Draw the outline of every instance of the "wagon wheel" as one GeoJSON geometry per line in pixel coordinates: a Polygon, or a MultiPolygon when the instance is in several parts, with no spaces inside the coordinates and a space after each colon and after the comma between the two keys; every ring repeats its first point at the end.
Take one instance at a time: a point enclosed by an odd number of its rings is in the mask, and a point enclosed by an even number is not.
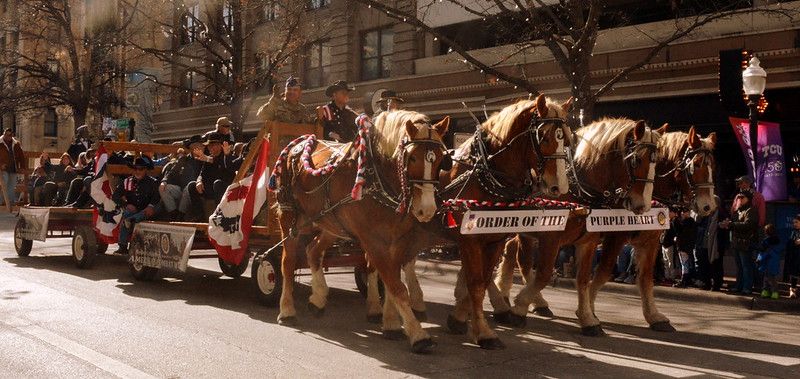
{"type": "MultiPolygon", "coordinates": [[[[368,276],[369,274],[364,266],[356,266],[354,269],[354,280],[358,290],[362,295],[365,299],[367,297],[368,289],[368,276]]],[[[381,279],[379,277],[378,282],[378,288],[380,297],[383,301],[385,290],[384,285],[381,279]]]]}
{"type": "Polygon", "coordinates": [[[96,258],[97,246],[97,241],[95,232],[89,226],[78,226],[75,230],[72,241],[72,254],[78,268],[90,268],[96,258]]]}
{"type": "Polygon", "coordinates": [[[97,246],[96,254],[101,255],[105,254],[106,253],[108,248],[108,244],[102,243],[98,243],[97,246]]]}
{"type": "Polygon", "coordinates": [[[139,263],[133,263],[129,263],[129,268],[132,275],[136,280],[141,281],[151,281],[155,279],[158,272],[158,268],[150,267],[145,266],[139,263]]]}
{"type": "Polygon", "coordinates": [[[221,258],[218,258],[220,268],[224,275],[233,278],[237,278],[241,276],[246,270],[248,266],[251,255],[249,252],[242,258],[242,261],[237,265],[230,264],[226,262],[221,258]]]}
{"type": "Polygon", "coordinates": [[[29,240],[21,238],[19,229],[20,229],[24,221],[21,219],[19,219],[15,227],[14,234],[14,241],[15,249],[18,255],[24,257],[29,255],[31,251],[32,247],[32,240],[29,240]]]}
{"type": "Polygon", "coordinates": [[[269,253],[258,255],[254,258],[251,271],[251,275],[257,294],[260,304],[268,306],[274,306],[279,302],[282,290],[283,280],[281,269],[281,253],[280,249],[276,249],[269,253]]]}

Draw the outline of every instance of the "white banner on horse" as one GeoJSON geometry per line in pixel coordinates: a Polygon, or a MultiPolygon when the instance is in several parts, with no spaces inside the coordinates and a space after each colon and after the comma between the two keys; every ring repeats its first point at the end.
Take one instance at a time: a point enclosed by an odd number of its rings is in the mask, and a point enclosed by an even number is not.
{"type": "Polygon", "coordinates": [[[33,240],[45,242],[48,228],[49,216],[49,209],[34,209],[22,207],[19,211],[19,216],[25,222],[18,225],[16,232],[21,239],[29,240],[33,240]]]}
{"type": "Polygon", "coordinates": [[[669,223],[668,210],[665,208],[654,208],[649,211],[638,215],[630,211],[619,209],[595,209],[587,216],[586,223],[587,232],[603,232],[626,231],[657,230],[664,230],[669,229],[669,223]]]}
{"type": "Polygon", "coordinates": [[[462,220],[460,234],[466,234],[516,233],[532,232],[561,231],[565,229],[568,217],[569,209],[561,210],[501,210],[495,211],[467,210],[462,220]]]}
{"type": "Polygon", "coordinates": [[[188,260],[196,230],[194,227],[178,226],[146,222],[136,223],[130,242],[130,262],[148,267],[184,272],[187,270],[188,260]]]}

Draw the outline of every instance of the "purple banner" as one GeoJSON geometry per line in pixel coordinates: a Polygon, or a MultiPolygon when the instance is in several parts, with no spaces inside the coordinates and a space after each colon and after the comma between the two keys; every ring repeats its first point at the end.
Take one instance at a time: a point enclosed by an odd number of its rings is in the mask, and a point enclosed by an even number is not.
{"type": "Polygon", "coordinates": [[[764,196],[766,201],[781,201],[787,199],[786,172],[782,140],[780,132],[780,125],[776,123],[766,122],[759,122],[758,129],[758,154],[756,158],[757,168],[756,182],[757,188],[764,196]]]}
{"type": "Polygon", "coordinates": [[[753,155],[752,146],[750,142],[749,120],[731,117],[729,119],[736,137],[738,141],[743,154],[748,171],[748,175],[753,178],[755,178],[755,161],[753,155]]]}

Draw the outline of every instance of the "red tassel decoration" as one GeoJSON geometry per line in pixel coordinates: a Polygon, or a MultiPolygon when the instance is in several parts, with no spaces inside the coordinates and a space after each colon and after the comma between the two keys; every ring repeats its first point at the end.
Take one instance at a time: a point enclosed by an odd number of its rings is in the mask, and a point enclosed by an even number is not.
{"type": "Polygon", "coordinates": [[[446,215],[447,219],[447,227],[450,229],[456,228],[457,226],[457,224],[453,216],[451,211],[448,211],[446,215]]]}

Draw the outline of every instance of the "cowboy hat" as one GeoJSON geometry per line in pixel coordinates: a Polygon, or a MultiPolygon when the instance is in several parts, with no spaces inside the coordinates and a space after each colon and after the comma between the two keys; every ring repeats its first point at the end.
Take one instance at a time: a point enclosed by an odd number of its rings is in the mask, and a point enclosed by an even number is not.
{"type": "Polygon", "coordinates": [[[188,149],[191,148],[191,145],[196,144],[203,144],[204,142],[203,138],[199,135],[194,135],[182,141],[184,147],[188,149]]]}
{"type": "Polygon", "coordinates": [[[226,140],[228,140],[220,133],[216,132],[207,133],[204,143],[206,145],[212,143],[221,143],[226,140]]]}
{"type": "Polygon", "coordinates": [[[392,100],[401,102],[405,102],[404,98],[399,97],[395,91],[391,90],[385,90],[381,95],[381,101],[385,102],[386,101],[391,99],[392,100]]]}
{"type": "Polygon", "coordinates": [[[132,162],[127,165],[131,168],[137,168],[152,169],[153,165],[152,161],[143,157],[136,157],[132,162]]]}
{"type": "Polygon", "coordinates": [[[230,127],[232,126],[232,122],[230,121],[228,117],[221,117],[217,119],[216,124],[217,127],[230,127]]]}
{"type": "Polygon", "coordinates": [[[355,90],[355,88],[349,86],[347,82],[345,81],[339,80],[334,83],[328,87],[327,88],[325,92],[326,96],[331,97],[337,91],[341,90],[345,90],[349,92],[355,90]]]}

